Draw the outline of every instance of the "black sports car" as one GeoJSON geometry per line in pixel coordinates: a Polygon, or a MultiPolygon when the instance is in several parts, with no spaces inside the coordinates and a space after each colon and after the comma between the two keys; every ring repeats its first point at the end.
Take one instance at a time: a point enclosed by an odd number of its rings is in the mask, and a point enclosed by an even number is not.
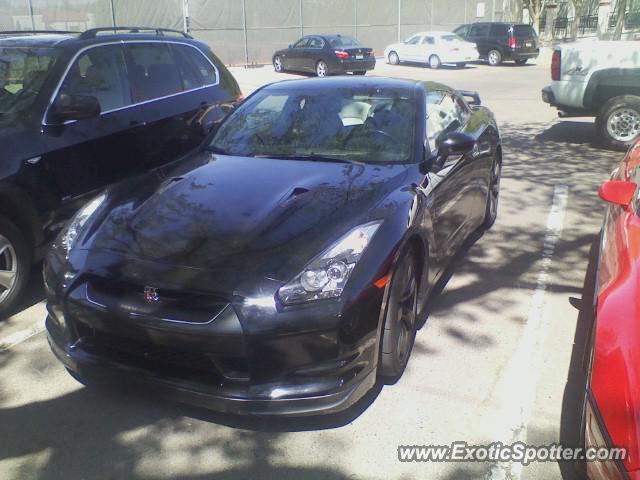
{"type": "Polygon", "coordinates": [[[106,191],[84,207],[64,230],[46,259],[44,271],[48,304],[47,330],[53,351],[75,377],[85,382],[123,375],[174,394],[182,400],[218,410],[238,413],[296,415],[337,411],[352,405],[381,378],[394,380],[402,376],[432,286],[463,241],[475,230],[490,227],[496,218],[502,157],[500,134],[492,112],[478,104],[470,107],[459,93],[441,84],[377,78],[338,77],[280,82],[259,89],[224,121],[212,140],[187,157],[106,191]]]}
{"type": "Polygon", "coordinates": [[[324,77],[329,75],[351,73],[358,75],[365,75],[366,71],[374,69],[376,62],[373,50],[363,46],[355,39],[351,37],[338,35],[313,35],[303,37],[286,49],[275,52],[272,59],[275,72],[294,71],[315,73],[319,77],[324,77]]]}

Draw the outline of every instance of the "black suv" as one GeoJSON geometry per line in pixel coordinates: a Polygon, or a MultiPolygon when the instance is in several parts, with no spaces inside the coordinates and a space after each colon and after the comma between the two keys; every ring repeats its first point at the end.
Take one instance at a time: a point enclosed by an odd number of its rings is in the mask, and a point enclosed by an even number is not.
{"type": "Polygon", "coordinates": [[[0,32],[0,141],[4,152],[0,164],[0,318],[7,316],[24,288],[33,262],[41,258],[45,248],[74,212],[107,185],[165,163],[197,146],[242,97],[236,80],[207,46],[180,32],[163,29],[90,29],[82,33],[60,32],[0,32]]]}
{"type": "Polygon", "coordinates": [[[528,60],[537,58],[539,54],[538,36],[531,25],[521,24],[490,22],[480,22],[472,24],[463,25],[454,30],[455,33],[470,42],[476,43],[481,58],[487,60],[490,65],[496,66],[507,60],[513,60],[518,65],[524,65],[528,60]]]}

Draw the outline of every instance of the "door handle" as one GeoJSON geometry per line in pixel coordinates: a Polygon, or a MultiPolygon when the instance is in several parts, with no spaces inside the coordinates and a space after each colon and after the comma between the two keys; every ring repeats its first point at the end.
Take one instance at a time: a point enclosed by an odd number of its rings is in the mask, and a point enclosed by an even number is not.
{"type": "Polygon", "coordinates": [[[132,120],[129,124],[129,125],[131,128],[140,127],[146,126],[146,122],[142,121],[132,120]]]}

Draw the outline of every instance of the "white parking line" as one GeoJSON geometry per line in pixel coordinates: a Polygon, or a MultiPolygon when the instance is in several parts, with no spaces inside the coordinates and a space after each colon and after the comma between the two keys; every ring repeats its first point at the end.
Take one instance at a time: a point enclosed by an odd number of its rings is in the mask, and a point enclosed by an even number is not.
{"type": "Polygon", "coordinates": [[[45,327],[44,322],[42,322],[32,326],[28,329],[17,332],[2,339],[0,339],[0,352],[6,351],[15,346],[44,331],[45,327]]]}
{"type": "MultiPolygon", "coordinates": [[[[553,203],[547,219],[542,255],[537,280],[528,315],[517,347],[506,368],[497,390],[503,421],[499,439],[512,443],[526,441],[527,428],[535,401],[540,365],[542,361],[542,346],[551,327],[551,319],[546,310],[546,294],[548,286],[547,282],[557,244],[562,232],[568,197],[568,187],[564,185],[557,185],[554,190],[553,203]]],[[[491,480],[509,479],[518,480],[522,472],[522,465],[518,463],[497,463],[492,468],[487,478],[491,480]]]]}

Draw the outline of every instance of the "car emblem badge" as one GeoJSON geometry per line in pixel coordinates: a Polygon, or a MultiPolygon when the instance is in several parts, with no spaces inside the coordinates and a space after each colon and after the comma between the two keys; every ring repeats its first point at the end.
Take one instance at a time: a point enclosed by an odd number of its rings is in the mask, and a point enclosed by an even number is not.
{"type": "Polygon", "coordinates": [[[147,285],[144,289],[144,300],[148,303],[152,304],[153,303],[157,303],[160,299],[160,297],[156,288],[148,286],[147,285]]]}

